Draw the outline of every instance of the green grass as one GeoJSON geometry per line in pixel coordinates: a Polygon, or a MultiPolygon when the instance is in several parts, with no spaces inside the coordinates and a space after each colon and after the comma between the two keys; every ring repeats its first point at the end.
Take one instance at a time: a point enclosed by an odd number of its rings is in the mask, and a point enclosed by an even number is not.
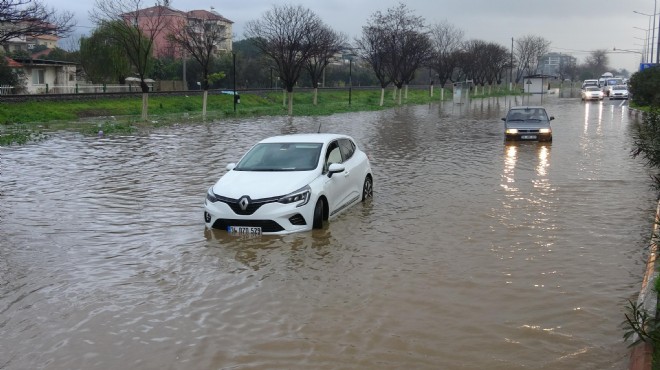
{"type": "MultiPolygon", "coordinates": [[[[94,99],[71,101],[7,102],[0,103],[0,145],[22,144],[43,137],[42,130],[75,130],[88,135],[94,135],[101,131],[108,135],[133,132],[173,123],[202,121],[202,94],[192,93],[187,96],[169,96],[149,95],[148,121],[140,121],[142,101],[140,97],[94,99]]],[[[368,90],[352,90],[350,106],[348,90],[320,90],[318,96],[318,105],[313,105],[313,92],[309,90],[294,90],[293,116],[311,116],[330,115],[336,113],[381,110],[399,106],[393,97],[394,88],[388,88],[385,92],[384,105],[379,107],[380,89],[368,90]]],[[[234,113],[233,96],[214,92],[209,93],[207,105],[207,121],[213,121],[236,117],[273,116],[288,115],[288,110],[283,104],[283,90],[277,90],[264,93],[243,93],[234,113]]],[[[424,104],[440,101],[440,89],[434,89],[434,96],[430,98],[428,89],[415,89],[409,88],[407,98],[402,98],[402,104],[424,104]]],[[[444,100],[451,100],[451,91],[445,89],[444,100]]],[[[493,90],[493,95],[504,94],[493,90]]]]}

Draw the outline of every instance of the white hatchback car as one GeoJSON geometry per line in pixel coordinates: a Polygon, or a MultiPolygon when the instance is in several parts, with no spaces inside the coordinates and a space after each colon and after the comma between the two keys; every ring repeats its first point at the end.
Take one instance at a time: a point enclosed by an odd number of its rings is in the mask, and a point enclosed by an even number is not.
{"type": "Polygon", "coordinates": [[[373,176],[368,156],[359,149],[351,137],[338,134],[297,134],[271,137],[261,141],[251,148],[236,164],[227,164],[228,171],[207,192],[204,217],[207,228],[223,229],[231,233],[248,234],[284,234],[321,228],[324,221],[333,218],[354,205],[373,196],[373,176]]]}

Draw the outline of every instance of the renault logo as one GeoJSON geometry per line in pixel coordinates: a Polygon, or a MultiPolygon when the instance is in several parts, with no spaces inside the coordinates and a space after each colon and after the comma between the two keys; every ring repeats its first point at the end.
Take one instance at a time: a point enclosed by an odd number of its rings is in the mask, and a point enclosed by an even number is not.
{"type": "Polygon", "coordinates": [[[249,197],[245,196],[241,198],[238,203],[242,211],[246,211],[249,205],[249,197]]]}

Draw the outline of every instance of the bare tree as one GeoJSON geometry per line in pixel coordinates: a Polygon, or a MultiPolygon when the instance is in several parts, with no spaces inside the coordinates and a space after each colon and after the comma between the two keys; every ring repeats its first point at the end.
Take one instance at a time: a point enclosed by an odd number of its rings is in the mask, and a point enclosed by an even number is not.
{"type": "Polygon", "coordinates": [[[388,73],[388,52],[383,46],[387,34],[386,30],[374,24],[363,27],[362,37],[355,40],[358,52],[362,60],[366,61],[371,67],[381,86],[381,93],[379,105],[383,107],[385,90],[391,81],[388,73]]]}
{"type": "Polygon", "coordinates": [[[451,80],[455,70],[458,66],[457,52],[461,50],[463,41],[464,31],[458,28],[445,21],[431,26],[430,37],[433,47],[433,54],[429,62],[429,67],[437,73],[442,92],[444,95],[444,85],[451,80]]]}
{"type": "Polygon", "coordinates": [[[72,12],[58,12],[54,9],[48,8],[39,0],[0,0],[0,43],[7,52],[8,41],[14,38],[20,38],[26,36],[38,36],[49,35],[61,37],[68,35],[74,27],[72,12]]]}
{"type": "Polygon", "coordinates": [[[322,22],[318,16],[310,10],[301,6],[285,5],[273,5],[272,10],[266,11],[260,19],[247,22],[245,36],[253,41],[257,48],[273,60],[288,96],[288,114],[293,115],[293,90],[307,61],[312,57],[317,50],[315,43],[325,29],[322,22]]]}
{"type": "Polygon", "coordinates": [[[586,66],[598,76],[609,70],[609,58],[607,54],[607,50],[602,49],[598,49],[593,51],[585,58],[585,62],[586,66]]]}
{"type": "Polygon", "coordinates": [[[415,72],[421,67],[428,62],[432,54],[432,46],[423,17],[414,16],[402,2],[397,7],[388,9],[387,14],[376,13],[373,20],[390,31],[384,41],[389,54],[388,72],[393,84],[397,87],[400,105],[403,85],[409,83],[414,77],[415,72]]]}
{"type": "Polygon", "coordinates": [[[169,38],[181,47],[198,62],[202,70],[202,87],[204,91],[203,98],[202,117],[206,117],[210,70],[211,63],[218,52],[218,46],[227,39],[227,33],[225,25],[218,22],[214,14],[206,12],[193,16],[189,13],[187,17],[171,23],[168,28],[169,32],[169,38]]]}
{"type": "Polygon", "coordinates": [[[478,84],[483,85],[485,82],[485,78],[486,74],[485,65],[488,61],[485,57],[485,51],[487,47],[487,43],[482,40],[474,39],[464,42],[462,50],[464,50],[460,63],[460,68],[462,71],[465,79],[471,79],[476,86],[478,84]]]}
{"type": "Polygon", "coordinates": [[[528,35],[515,40],[514,52],[517,62],[516,82],[519,82],[522,77],[526,74],[531,74],[536,72],[538,65],[539,58],[548,52],[551,43],[542,37],[538,36],[528,35]]]}
{"type": "Polygon", "coordinates": [[[314,89],[313,104],[317,106],[318,89],[319,83],[326,67],[331,62],[335,55],[341,51],[347,39],[346,35],[334,31],[326,26],[322,26],[318,33],[318,39],[309,41],[316,45],[316,49],[305,64],[305,68],[308,72],[314,89]]]}
{"type": "Polygon", "coordinates": [[[493,42],[490,42],[485,45],[483,52],[483,65],[485,69],[485,82],[491,86],[495,83],[500,85],[502,78],[502,72],[510,66],[509,54],[507,49],[503,46],[493,42]]]}
{"type": "Polygon", "coordinates": [[[149,86],[145,81],[152,58],[152,54],[155,41],[171,21],[171,16],[174,11],[163,5],[161,0],[155,0],[155,6],[144,8],[146,1],[142,0],[96,0],[95,9],[89,13],[91,18],[98,26],[105,25],[111,29],[111,35],[126,53],[140,80],[140,85],[142,92],[142,119],[146,121],[148,114],[148,98],[149,86]]]}

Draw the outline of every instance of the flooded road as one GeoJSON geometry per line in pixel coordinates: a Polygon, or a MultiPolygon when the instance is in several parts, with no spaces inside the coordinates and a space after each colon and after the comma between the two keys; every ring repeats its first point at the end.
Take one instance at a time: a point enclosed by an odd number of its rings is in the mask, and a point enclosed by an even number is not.
{"type": "Polygon", "coordinates": [[[639,293],[656,200],[643,161],[631,158],[630,119],[626,107],[614,102],[583,103],[576,99],[545,98],[543,104],[555,118],[553,143],[504,144],[501,120],[510,102],[502,99],[475,101],[469,106],[435,105],[320,117],[271,117],[162,128],[145,136],[85,137],[72,133],[57,133],[45,142],[0,149],[0,369],[571,369],[625,369],[629,358],[621,327],[626,301],[639,293]],[[314,132],[347,132],[370,156],[374,173],[374,200],[351,209],[321,230],[296,235],[243,238],[204,229],[202,207],[207,188],[258,139],[281,133],[314,132]]]}

